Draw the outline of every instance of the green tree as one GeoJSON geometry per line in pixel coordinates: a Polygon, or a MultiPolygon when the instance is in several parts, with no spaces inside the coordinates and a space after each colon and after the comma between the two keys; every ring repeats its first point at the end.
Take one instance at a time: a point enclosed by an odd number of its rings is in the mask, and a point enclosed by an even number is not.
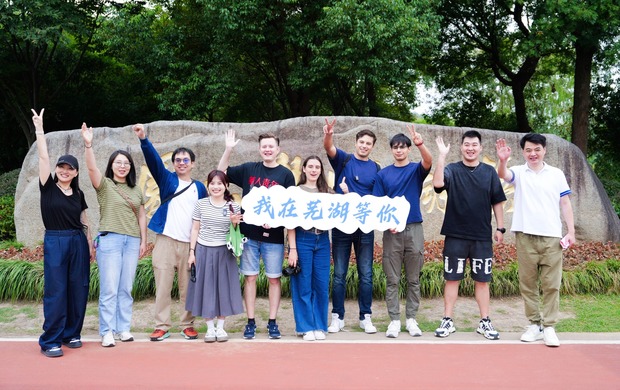
{"type": "Polygon", "coordinates": [[[60,92],[80,71],[81,62],[87,52],[98,22],[105,0],[13,0],[0,3],[0,81],[0,103],[5,111],[18,123],[29,145],[33,143],[35,138],[31,118],[30,108],[39,109],[54,102],[60,92]]]}
{"type": "Polygon", "coordinates": [[[337,114],[352,114],[360,116],[385,116],[389,111],[385,105],[401,106],[400,116],[406,107],[410,112],[415,101],[415,85],[421,74],[415,70],[423,64],[426,54],[436,49],[438,43],[439,19],[433,11],[432,2],[423,0],[413,1],[372,0],[363,1],[343,0],[335,2],[324,8],[324,15],[318,23],[319,43],[315,45],[310,75],[328,85],[329,96],[339,97],[331,100],[331,111],[337,114]]]}
{"type": "Polygon", "coordinates": [[[588,155],[589,117],[591,106],[591,81],[595,56],[608,47],[617,39],[620,31],[620,3],[616,0],[564,0],[562,1],[547,1],[549,12],[555,18],[548,20],[555,30],[553,37],[571,45],[574,50],[574,86],[571,141],[581,149],[585,155],[588,155]]]}
{"type": "Polygon", "coordinates": [[[539,29],[540,20],[547,18],[543,1],[528,1],[502,0],[498,1],[462,0],[441,0],[437,7],[437,12],[442,18],[442,49],[434,64],[438,84],[443,91],[469,83],[470,78],[485,83],[491,75],[501,83],[511,88],[518,131],[525,132],[533,131],[528,116],[525,92],[528,83],[534,75],[541,59],[558,50],[554,44],[545,40],[545,33],[539,29]]]}

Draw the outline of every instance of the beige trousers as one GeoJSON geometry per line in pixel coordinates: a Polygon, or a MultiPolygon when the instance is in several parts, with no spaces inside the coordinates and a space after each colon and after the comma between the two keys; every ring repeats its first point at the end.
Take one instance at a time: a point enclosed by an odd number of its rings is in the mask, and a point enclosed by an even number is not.
{"type": "Polygon", "coordinates": [[[183,329],[193,326],[194,318],[191,312],[185,310],[185,305],[189,275],[188,259],[189,253],[189,242],[181,242],[161,234],[157,234],[152,255],[152,263],[154,274],[156,290],[155,307],[155,328],[167,331],[171,328],[171,306],[172,302],[171,293],[173,286],[175,271],[178,275],[178,285],[180,301],[182,308],[182,312],[180,320],[180,328],[183,329]]]}
{"type": "Polygon", "coordinates": [[[547,327],[556,325],[559,319],[559,301],[562,276],[562,266],[563,256],[559,238],[533,235],[516,232],[516,245],[519,269],[519,280],[520,290],[525,306],[525,314],[531,324],[537,324],[547,327]],[[542,317],[540,309],[540,292],[542,292],[542,317]]]}

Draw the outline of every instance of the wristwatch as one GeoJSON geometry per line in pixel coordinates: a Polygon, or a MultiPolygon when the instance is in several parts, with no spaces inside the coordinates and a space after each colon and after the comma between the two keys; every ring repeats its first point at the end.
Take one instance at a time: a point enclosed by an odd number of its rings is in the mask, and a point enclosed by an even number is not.
{"type": "Polygon", "coordinates": [[[503,234],[507,233],[506,232],[506,228],[497,228],[496,230],[502,233],[503,234]]]}

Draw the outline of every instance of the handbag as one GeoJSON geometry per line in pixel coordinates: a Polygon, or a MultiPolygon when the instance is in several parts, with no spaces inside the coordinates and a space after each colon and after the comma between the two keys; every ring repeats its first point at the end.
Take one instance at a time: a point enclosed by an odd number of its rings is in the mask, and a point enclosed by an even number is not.
{"type": "Polygon", "coordinates": [[[243,244],[248,240],[240,231],[239,224],[235,227],[231,221],[229,231],[226,235],[226,243],[227,247],[237,258],[240,257],[243,251],[243,244]]]}

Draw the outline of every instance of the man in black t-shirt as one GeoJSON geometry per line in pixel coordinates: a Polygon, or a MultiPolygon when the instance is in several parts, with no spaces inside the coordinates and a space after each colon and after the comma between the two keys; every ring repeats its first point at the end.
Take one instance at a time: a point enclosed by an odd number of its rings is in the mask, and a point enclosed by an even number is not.
{"type": "Polygon", "coordinates": [[[441,137],[437,138],[439,156],[433,179],[433,184],[436,194],[446,190],[448,194],[444,220],[441,232],[445,237],[443,254],[445,283],[444,292],[444,316],[439,327],[435,332],[436,337],[447,337],[456,330],[452,318],[454,306],[457,299],[460,280],[464,278],[466,262],[470,259],[471,276],[474,281],[476,300],[478,304],[481,317],[477,331],[488,339],[495,340],[499,339],[499,334],[493,327],[489,318],[490,291],[489,287],[493,258],[491,215],[491,209],[495,216],[497,228],[495,234],[496,241],[501,244],[505,231],[503,220],[503,203],[506,199],[498,174],[490,165],[480,162],[479,157],[482,149],[480,132],[472,130],[464,133],[461,139],[461,150],[462,161],[445,165],[446,157],[449,151],[450,145],[445,145],[441,137]]]}
{"type": "MultiPolygon", "coordinates": [[[[269,321],[267,327],[270,339],[279,339],[281,335],[276,322],[276,318],[281,296],[281,285],[280,280],[284,255],[284,228],[271,228],[267,224],[260,226],[241,223],[241,231],[248,240],[244,245],[244,250],[241,256],[240,271],[245,276],[244,297],[248,318],[248,323],[245,328],[244,338],[252,340],[255,336],[256,324],[254,315],[256,295],[256,281],[259,271],[261,257],[265,267],[265,273],[269,281],[269,321]]],[[[242,188],[244,197],[252,188],[262,186],[269,187],[280,185],[286,188],[295,185],[295,180],[291,171],[277,162],[277,157],[280,151],[279,138],[270,133],[259,135],[259,152],[263,161],[257,162],[250,162],[235,166],[229,167],[229,159],[234,147],[240,140],[235,140],[235,132],[231,128],[226,135],[226,148],[218,165],[218,169],[226,171],[230,182],[242,188]]],[[[290,251],[297,250],[291,246],[290,251]]]]}

